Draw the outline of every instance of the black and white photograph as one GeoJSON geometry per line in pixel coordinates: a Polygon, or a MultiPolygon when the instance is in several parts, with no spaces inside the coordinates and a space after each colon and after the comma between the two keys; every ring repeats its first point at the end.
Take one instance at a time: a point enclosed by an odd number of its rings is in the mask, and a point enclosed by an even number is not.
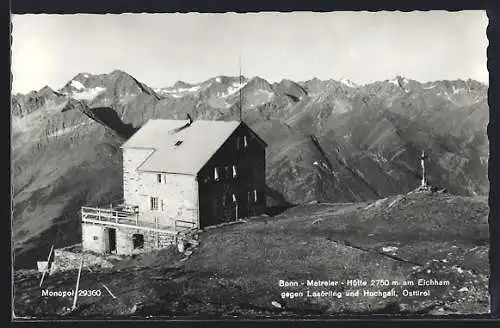
{"type": "Polygon", "coordinates": [[[490,314],[489,274],[488,135],[487,13],[483,10],[443,11],[404,11],[272,12],[244,13],[12,14],[11,51],[11,182],[12,320],[121,319],[134,320],[275,319],[321,319],[377,315],[442,317],[490,314]]]}

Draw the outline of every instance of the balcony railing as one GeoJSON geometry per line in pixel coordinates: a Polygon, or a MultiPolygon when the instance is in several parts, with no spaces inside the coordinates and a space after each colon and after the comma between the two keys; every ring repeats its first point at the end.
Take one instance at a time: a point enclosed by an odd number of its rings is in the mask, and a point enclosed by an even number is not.
{"type": "Polygon", "coordinates": [[[196,228],[196,224],[192,222],[180,220],[172,220],[170,225],[161,224],[156,218],[153,222],[141,219],[141,214],[137,211],[122,211],[111,209],[88,207],[81,207],[81,214],[82,222],[118,227],[128,228],[172,234],[176,235],[196,228]]]}

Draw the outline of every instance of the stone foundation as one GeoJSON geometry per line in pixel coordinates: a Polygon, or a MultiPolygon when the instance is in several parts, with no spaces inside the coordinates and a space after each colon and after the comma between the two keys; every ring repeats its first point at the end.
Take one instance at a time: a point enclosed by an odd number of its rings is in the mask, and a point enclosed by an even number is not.
{"type": "Polygon", "coordinates": [[[140,230],[140,229],[117,227],[82,223],[82,242],[83,250],[101,254],[110,253],[120,255],[130,255],[143,253],[158,249],[164,248],[176,243],[175,236],[171,234],[159,232],[140,230]],[[111,239],[115,240],[114,245],[111,239]],[[111,229],[115,232],[110,233],[111,229]],[[115,237],[113,238],[113,233],[115,237]]]}
{"type": "Polygon", "coordinates": [[[123,255],[138,254],[155,250],[167,247],[175,243],[175,238],[173,235],[133,229],[122,229],[116,231],[116,238],[117,242],[116,253],[119,255],[123,255]],[[142,243],[137,241],[142,239],[142,243]],[[134,239],[136,243],[134,246],[134,239]]]}

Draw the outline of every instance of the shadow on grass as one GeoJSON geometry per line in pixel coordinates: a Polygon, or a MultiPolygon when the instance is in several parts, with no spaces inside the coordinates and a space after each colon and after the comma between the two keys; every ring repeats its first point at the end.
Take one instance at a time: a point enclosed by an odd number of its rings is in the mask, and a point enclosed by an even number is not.
{"type": "Polygon", "coordinates": [[[265,190],[267,197],[271,198],[273,205],[266,208],[265,213],[270,216],[274,216],[278,215],[291,208],[296,205],[287,201],[283,194],[272,188],[266,185],[265,190]]]}

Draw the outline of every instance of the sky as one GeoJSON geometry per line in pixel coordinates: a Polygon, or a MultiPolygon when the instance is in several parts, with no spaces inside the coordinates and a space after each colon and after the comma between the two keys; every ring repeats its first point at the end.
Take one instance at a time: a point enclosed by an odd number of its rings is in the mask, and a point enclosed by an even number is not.
{"type": "Polygon", "coordinates": [[[80,72],[96,74],[108,73],[120,68],[152,88],[167,87],[180,80],[190,83],[197,83],[218,75],[238,76],[239,72],[239,58],[241,54],[242,74],[248,77],[259,76],[273,82],[290,79],[301,82],[316,77],[320,79],[349,79],[356,83],[363,84],[392,78],[398,75],[424,82],[445,79],[474,79],[488,84],[486,28],[488,21],[485,11],[430,11],[426,12],[345,12],[320,13],[306,12],[280,13],[171,14],[71,15],[12,15],[12,91],[25,93],[48,85],[54,89],[59,89],[80,72]]]}

